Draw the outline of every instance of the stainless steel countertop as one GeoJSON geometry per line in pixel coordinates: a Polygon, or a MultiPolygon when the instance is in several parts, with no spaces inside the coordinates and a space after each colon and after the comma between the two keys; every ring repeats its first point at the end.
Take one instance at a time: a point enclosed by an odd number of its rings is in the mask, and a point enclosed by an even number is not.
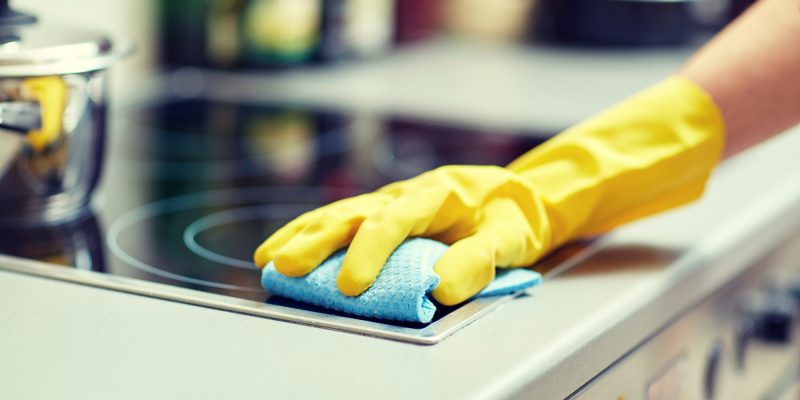
{"type": "MultiPolygon", "coordinates": [[[[563,398],[703,296],[716,290],[791,232],[800,230],[800,165],[795,161],[800,142],[799,128],[728,161],[718,169],[702,202],[616,230],[573,259],[576,265],[559,276],[485,316],[436,346],[419,346],[303,326],[0,271],[0,398],[221,398],[498,398],[520,395],[539,399],[563,398]]],[[[596,94],[609,103],[620,93],[635,90],[642,81],[624,81],[614,94],[596,94]]],[[[565,122],[587,109],[567,111],[560,118],[565,122]]],[[[516,104],[513,112],[522,119],[527,104],[516,104]]],[[[572,64],[564,73],[577,74],[572,64]]],[[[582,88],[587,96],[596,91],[582,88]]],[[[591,74],[589,65],[581,73],[591,74]]]]}

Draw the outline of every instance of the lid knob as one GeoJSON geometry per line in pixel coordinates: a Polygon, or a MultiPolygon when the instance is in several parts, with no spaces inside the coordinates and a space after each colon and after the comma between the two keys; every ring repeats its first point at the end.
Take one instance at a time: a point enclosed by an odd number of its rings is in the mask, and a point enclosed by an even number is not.
{"type": "Polygon", "coordinates": [[[4,26],[28,24],[35,23],[37,20],[36,16],[16,11],[10,8],[9,1],[7,0],[0,0],[0,27],[4,26]]]}

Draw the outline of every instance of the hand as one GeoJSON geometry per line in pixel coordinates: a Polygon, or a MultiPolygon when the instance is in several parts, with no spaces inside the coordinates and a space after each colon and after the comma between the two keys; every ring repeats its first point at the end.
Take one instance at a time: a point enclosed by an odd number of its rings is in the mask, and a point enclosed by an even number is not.
{"type": "Polygon", "coordinates": [[[490,166],[447,166],[423,174],[410,180],[394,183],[375,192],[339,201],[303,215],[277,232],[259,247],[255,254],[256,263],[261,266],[273,259],[277,271],[289,276],[302,276],[310,272],[330,254],[343,247],[350,245],[338,277],[337,285],[345,295],[356,296],[369,288],[392,252],[406,238],[419,236],[430,237],[452,245],[434,268],[441,282],[433,292],[434,299],[445,305],[457,304],[477,293],[493,279],[496,266],[511,267],[529,266],[551,246],[550,225],[544,203],[532,185],[507,169],[490,166]]]}

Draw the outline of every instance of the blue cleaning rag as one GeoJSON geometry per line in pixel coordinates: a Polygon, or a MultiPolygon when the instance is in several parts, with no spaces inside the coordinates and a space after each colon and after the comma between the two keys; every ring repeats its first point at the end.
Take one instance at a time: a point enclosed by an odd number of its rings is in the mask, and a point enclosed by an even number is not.
{"type": "MultiPolygon", "coordinates": [[[[428,295],[439,284],[439,278],[433,270],[435,263],[449,247],[441,242],[422,238],[413,238],[402,243],[390,257],[372,286],[360,296],[348,297],[340,293],[336,286],[336,279],[344,257],[346,250],[340,250],[321,263],[314,271],[304,277],[296,278],[287,277],[277,272],[271,262],[264,267],[262,273],[262,286],[273,294],[339,311],[361,316],[379,319],[427,323],[432,319],[437,308],[428,295]]],[[[495,279],[477,297],[509,294],[538,284],[542,281],[539,273],[526,269],[499,269],[495,279]]]]}

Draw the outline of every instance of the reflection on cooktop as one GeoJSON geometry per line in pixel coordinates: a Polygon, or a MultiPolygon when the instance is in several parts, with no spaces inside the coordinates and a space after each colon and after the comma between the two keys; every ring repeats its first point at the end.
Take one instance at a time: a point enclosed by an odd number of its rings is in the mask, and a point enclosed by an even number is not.
{"type": "MultiPolygon", "coordinates": [[[[342,198],[369,191],[395,180],[407,178],[444,164],[504,164],[543,141],[533,136],[436,124],[404,118],[353,115],[293,106],[245,104],[194,99],[167,101],[129,114],[123,128],[111,136],[112,154],[105,175],[103,206],[96,217],[35,233],[0,235],[0,252],[85,268],[197,290],[277,304],[291,304],[284,299],[271,298],[259,286],[259,271],[251,264],[252,251],[271,233],[301,213],[342,198]]],[[[437,319],[451,310],[443,308],[437,319]]]]}
{"type": "Polygon", "coordinates": [[[381,176],[391,181],[411,178],[428,170],[447,164],[494,164],[503,165],[539,143],[534,139],[506,134],[467,130],[462,128],[401,120],[389,121],[386,132],[378,137],[371,146],[371,160],[374,168],[381,176]]]}
{"type": "Polygon", "coordinates": [[[28,227],[20,229],[8,228],[0,228],[0,253],[18,257],[34,259],[61,266],[105,272],[106,265],[105,252],[101,231],[95,215],[89,214],[72,221],[52,226],[28,227]]]}
{"type": "Polygon", "coordinates": [[[129,169],[130,173],[161,179],[195,180],[200,179],[226,179],[234,177],[267,174],[282,174],[304,168],[309,161],[346,151],[356,143],[345,142],[348,122],[341,115],[321,112],[310,113],[296,108],[225,103],[196,100],[185,100],[176,102],[169,102],[133,114],[128,120],[135,135],[121,135],[122,139],[135,151],[123,153],[136,168],[129,169]]]}

